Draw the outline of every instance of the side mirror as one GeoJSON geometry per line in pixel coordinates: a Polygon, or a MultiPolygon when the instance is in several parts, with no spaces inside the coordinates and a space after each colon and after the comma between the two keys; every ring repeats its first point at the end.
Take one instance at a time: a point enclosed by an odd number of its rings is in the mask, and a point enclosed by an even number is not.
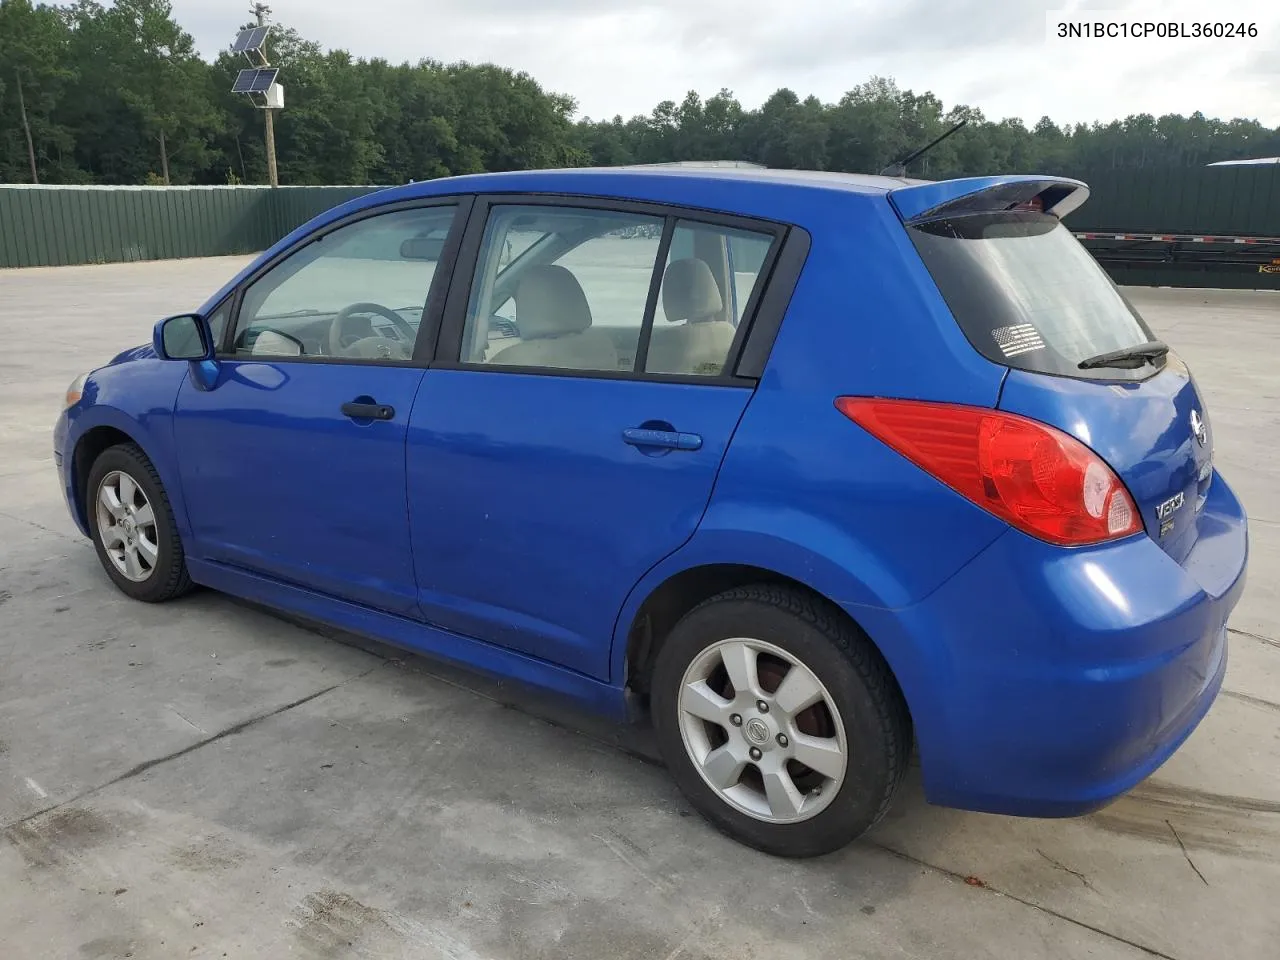
{"type": "Polygon", "coordinates": [[[215,353],[212,334],[207,321],[201,316],[194,314],[181,314],[163,319],[155,325],[153,333],[153,348],[160,359],[195,361],[212,360],[215,353]]]}

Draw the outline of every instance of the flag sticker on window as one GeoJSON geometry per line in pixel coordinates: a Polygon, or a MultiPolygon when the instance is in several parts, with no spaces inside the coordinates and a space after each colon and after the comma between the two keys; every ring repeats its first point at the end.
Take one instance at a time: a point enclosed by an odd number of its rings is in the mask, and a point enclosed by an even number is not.
{"type": "Polygon", "coordinates": [[[1045,348],[1045,344],[1036,328],[1031,324],[1019,324],[1010,326],[992,329],[992,334],[1000,350],[1006,358],[1012,358],[1026,353],[1045,348]]]}

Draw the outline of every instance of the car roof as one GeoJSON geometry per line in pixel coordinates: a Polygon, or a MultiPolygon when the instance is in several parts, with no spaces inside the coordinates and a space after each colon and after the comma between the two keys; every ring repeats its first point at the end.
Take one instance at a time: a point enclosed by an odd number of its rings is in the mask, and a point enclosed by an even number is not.
{"type": "Polygon", "coordinates": [[[374,195],[379,203],[402,199],[454,193],[540,192],[641,198],[656,186],[663,194],[678,190],[682,185],[694,190],[714,183],[748,188],[768,185],[875,195],[883,195],[896,188],[922,182],[916,180],[838,172],[780,169],[732,164],[726,161],[693,162],[605,167],[586,167],[474,174],[430,180],[392,188],[374,195]]]}

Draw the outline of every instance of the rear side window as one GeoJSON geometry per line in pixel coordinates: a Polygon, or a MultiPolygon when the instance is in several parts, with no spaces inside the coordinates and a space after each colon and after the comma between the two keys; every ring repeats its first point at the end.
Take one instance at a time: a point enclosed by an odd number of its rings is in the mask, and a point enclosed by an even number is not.
{"type": "Polygon", "coordinates": [[[735,344],[740,321],[756,287],[763,264],[773,242],[771,235],[678,219],[675,226],[661,282],[658,305],[645,367],[646,372],[716,376],[723,374],[735,344]]]}
{"type": "Polygon", "coordinates": [[[990,360],[1022,370],[1091,379],[1142,379],[1151,375],[1151,367],[1132,369],[1109,368],[1081,370],[1078,363],[1095,356],[1148,342],[1154,338],[1146,324],[1120,293],[1110,278],[1055,216],[1020,212],[949,218],[909,227],[907,231],[959,325],[975,348],[990,360]]]}

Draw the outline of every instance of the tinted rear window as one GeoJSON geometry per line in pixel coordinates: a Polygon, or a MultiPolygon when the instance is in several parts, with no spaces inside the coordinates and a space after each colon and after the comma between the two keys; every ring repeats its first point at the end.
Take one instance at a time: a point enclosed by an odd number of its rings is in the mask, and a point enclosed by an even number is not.
{"type": "Polygon", "coordinates": [[[1148,327],[1093,258],[1054,216],[1022,212],[966,216],[935,221],[907,228],[910,236],[958,323],[976,350],[995,362],[1030,371],[1092,379],[1141,379],[1153,374],[1152,364],[1131,370],[1115,368],[1080,370],[1079,361],[1153,340],[1148,327]]]}

